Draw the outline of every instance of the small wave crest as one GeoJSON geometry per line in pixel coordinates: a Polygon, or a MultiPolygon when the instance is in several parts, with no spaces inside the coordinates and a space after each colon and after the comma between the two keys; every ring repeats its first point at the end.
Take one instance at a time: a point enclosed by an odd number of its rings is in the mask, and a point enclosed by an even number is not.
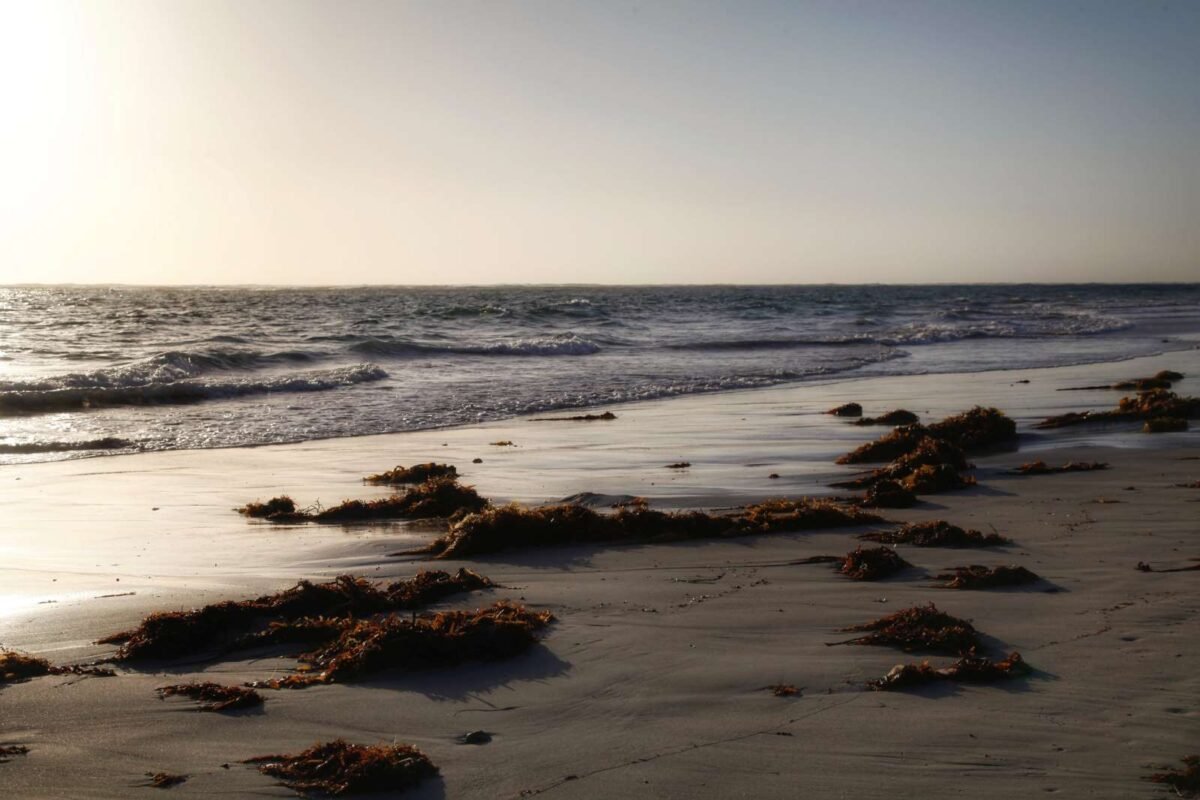
{"type": "Polygon", "coordinates": [[[598,343],[571,333],[558,336],[508,340],[476,344],[446,345],[432,345],[403,340],[370,339],[350,345],[349,349],[355,353],[377,357],[388,357],[399,358],[444,355],[503,356],[568,356],[589,355],[599,352],[601,348],[598,343]]]}
{"type": "Polygon", "coordinates": [[[189,379],[121,386],[58,387],[0,391],[0,415],[44,413],[110,406],[184,404],[262,394],[324,391],[387,378],[385,370],[373,364],[360,364],[353,366],[266,378],[218,379],[189,379]]]}
{"type": "Polygon", "coordinates": [[[130,441],[116,437],[106,437],[99,439],[80,441],[69,441],[65,442],[51,441],[12,443],[0,443],[0,454],[17,455],[25,455],[43,453],[82,451],[117,450],[131,449],[134,445],[130,441]]]}

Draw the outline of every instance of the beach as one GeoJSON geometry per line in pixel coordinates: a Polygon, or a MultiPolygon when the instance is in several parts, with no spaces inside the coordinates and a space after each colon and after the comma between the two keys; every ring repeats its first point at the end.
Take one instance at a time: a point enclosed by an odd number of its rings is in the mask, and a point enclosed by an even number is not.
{"type": "Polygon", "coordinates": [[[1052,414],[1113,407],[1125,393],[1106,389],[1064,392],[1174,369],[1187,375],[1175,390],[1194,397],[1200,376],[1200,350],[1088,365],[830,380],[613,405],[611,421],[534,421],[548,412],[470,426],[253,447],[157,452],[0,467],[0,644],[69,665],[111,655],[113,646],[93,643],[153,613],[254,596],[347,573],[390,582],[426,569],[470,567],[498,586],[434,606],[465,609],[505,598],[555,614],[537,647],[508,660],[374,676],[362,682],[267,692],[258,712],[210,715],[155,695],[156,687],[193,679],[232,684],[288,675],[296,659],[272,655],[117,666],[117,677],[51,676],[0,687],[0,744],[24,744],[30,752],[0,765],[0,792],[19,797],[128,797],[160,770],[190,777],[169,791],[180,796],[294,796],[241,761],[341,737],[357,743],[404,742],[419,746],[441,772],[404,796],[420,798],[616,797],[1006,797],[1023,794],[1111,798],[1163,796],[1167,790],[1145,779],[1196,750],[1199,713],[1197,572],[1141,572],[1136,564],[1181,568],[1200,556],[1200,490],[1180,486],[1200,479],[1200,442],[1195,431],[1147,436],[1134,424],[1034,430],[1033,423],[1052,414]],[[427,524],[279,525],[246,521],[233,508],[287,492],[302,506],[389,495],[361,478],[396,465],[446,461],[493,503],[572,500],[602,510],[637,496],[659,509],[726,509],[771,498],[846,494],[828,484],[858,471],[833,459],[888,429],[855,426],[823,412],[851,400],[872,414],[905,407],[929,422],[979,405],[999,407],[1018,423],[1019,447],[972,456],[977,486],[923,497],[915,507],[878,512],[895,523],[939,519],[1013,539],[1011,547],[964,550],[896,547],[912,566],[889,580],[857,583],[805,558],[853,550],[859,534],[896,527],[888,524],[673,543],[515,550],[459,561],[395,554],[427,544],[439,531],[427,524]],[[1022,679],[990,685],[939,684],[907,692],[871,692],[864,687],[898,664],[927,657],[880,647],[826,646],[849,636],[840,629],[927,602],[974,623],[994,659],[1018,651],[1032,670],[1022,679]],[[1041,576],[1032,586],[988,591],[932,589],[934,573],[973,563],[1021,565],[1041,576]],[[1038,476],[1014,475],[1016,465],[1036,460],[1108,462],[1107,470],[1038,476]],[[455,738],[478,729],[492,735],[487,745],[460,745],[455,738]],[[792,684],[798,693],[780,698],[767,687],[792,684]]]}

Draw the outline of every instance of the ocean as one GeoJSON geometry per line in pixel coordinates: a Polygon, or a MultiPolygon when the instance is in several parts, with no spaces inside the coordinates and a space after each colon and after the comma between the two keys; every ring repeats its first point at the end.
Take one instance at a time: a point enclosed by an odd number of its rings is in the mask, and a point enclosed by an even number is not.
{"type": "Polygon", "coordinates": [[[0,287],[0,464],[157,450],[243,446],[402,431],[479,422],[523,414],[696,393],[872,375],[1015,369],[1117,360],[1200,345],[1200,285],[1019,285],[691,287],[261,288],[0,287]]]}

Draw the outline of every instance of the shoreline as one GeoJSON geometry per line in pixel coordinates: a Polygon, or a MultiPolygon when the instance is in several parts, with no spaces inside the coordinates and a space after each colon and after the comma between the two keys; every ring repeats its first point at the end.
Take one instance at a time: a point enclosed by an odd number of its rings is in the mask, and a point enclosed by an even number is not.
{"type": "Polygon", "coordinates": [[[124,670],[117,679],[46,678],[1,688],[0,741],[27,743],[32,752],[0,766],[0,783],[22,797],[123,797],[147,770],[191,774],[178,795],[293,796],[235,761],[263,752],[294,751],[338,735],[364,743],[398,740],[418,744],[442,769],[442,776],[407,797],[709,797],[871,796],[883,786],[904,797],[1004,796],[1031,791],[1098,797],[1154,797],[1161,790],[1143,782],[1150,765],[1179,761],[1194,740],[1200,680],[1193,668],[1200,621],[1192,574],[1145,574],[1133,569],[1138,560],[1175,564],[1200,554],[1194,492],[1173,485],[1200,477],[1200,436],[1106,430],[1029,431],[1030,421],[1067,410],[1116,406],[1119,391],[1055,392],[1056,387],[1110,382],[1173,367],[1185,373],[1181,394],[1200,395],[1200,350],[1115,362],[1031,370],[972,373],[871,377],[607,405],[618,417],[612,422],[537,424],[518,418],[483,425],[258,447],[142,453],[123,459],[76,459],[0,468],[0,643],[70,663],[112,651],[91,641],[130,626],[148,612],[251,596],[346,572],[389,581],[428,568],[472,567],[503,587],[446,605],[471,608],[504,596],[553,611],[559,619],[536,651],[512,660],[269,695],[261,714],[225,717],[158,701],[152,690],[185,674],[229,683],[287,673],[294,661],[273,657],[124,670]],[[905,406],[930,421],[981,403],[1005,410],[1019,423],[1019,449],[974,458],[979,487],[926,497],[913,509],[882,512],[888,520],[943,519],[1016,539],[1006,551],[899,549],[918,570],[896,580],[860,585],[795,559],[853,548],[857,529],[668,544],[566,547],[446,562],[387,556],[434,534],[418,525],[280,526],[247,523],[231,507],[287,491],[302,503],[387,495],[360,477],[403,462],[446,461],[493,501],[543,502],[591,491],[601,506],[622,495],[647,495],[656,508],[715,508],[780,496],[830,494],[829,480],[857,470],[832,464],[833,458],[888,428],[859,428],[821,412],[851,399],[873,414],[905,406]],[[836,629],[928,600],[976,623],[994,655],[1019,650],[1037,672],[1021,684],[884,695],[860,687],[911,656],[881,648],[826,648],[836,629]],[[1056,590],[934,591],[919,572],[978,562],[1028,565],[1056,590]],[[1111,470],[1039,477],[1012,476],[1010,467],[1032,459],[1110,461],[1111,470]],[[462,747],[453,737],[481,727],[496,734],[487,747],[462,747]],[[778,681],[804,689],[796,699],[775,698],[763,688],[778,681]],[[664,468],[679,459],[693,462],[683,473],[664,468]]]}

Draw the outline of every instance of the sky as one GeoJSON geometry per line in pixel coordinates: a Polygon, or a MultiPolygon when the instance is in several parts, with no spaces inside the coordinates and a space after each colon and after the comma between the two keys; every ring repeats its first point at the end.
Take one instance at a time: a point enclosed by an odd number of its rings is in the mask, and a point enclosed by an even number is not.
{"type": "Polygon", "coordinates": [[[1184,1],[816,2],[671,2],[260,0],[0,0],[0,282],[195,284],[797,283],[1200,280],[1200,3],[1184,1]]]}

